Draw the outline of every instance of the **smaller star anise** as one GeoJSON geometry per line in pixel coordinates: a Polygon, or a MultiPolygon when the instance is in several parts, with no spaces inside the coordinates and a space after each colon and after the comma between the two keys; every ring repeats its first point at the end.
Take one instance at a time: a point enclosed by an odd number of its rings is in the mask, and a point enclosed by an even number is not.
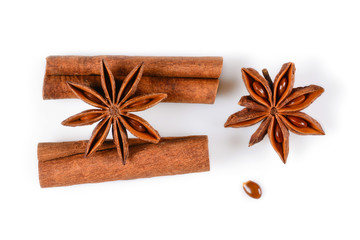
{"type": "Polygon", "coordinates": [[[167,97],[167,94],[157,93],[159,94],[152,94],[130,98],[135,93],[138,84],[141,79],[144,67],[143,63],[138,65],[126,76],[119,89],[117,89],[114,77],[105,60],[101,60],[100,64],[101,84],[104,94],[99,93],[93,89],[82,85],[68,82],[68,85],[75,94],[83,101],[91,105],[99,108],[84,111],[68,118],[61,123],[66,126],[78,126],[89,125],[99,121],[101,122],[96,126],[88,143],[86,148],[85,157],[95,152],[98,147],[104,142],[112,126],[113,141],[116,146],[119,157],[124,165],[129,155],[128,137],[126,129],[135,136],[143,140],[154,143],[158,143],[160,139],[158,132],[150,126],[150,124],[140,117],[130,113],[145,110],[157,104],[167,97]]]}
{"type": "Polygon", "coordinates": [[[296,134],[305,135],[323,135],[325,134],[321,126],[317,121],[301,111],[307,107],[325,91],[322,87],[314,85],[303,87],[293,88],[294,83],[295,67],[294,63],[285,63],[280,70],[273,83],[266,69],[263,70],[263,78],[255,69],[249,68],[242,68],[242,75],[245,85],[250,95],[241,98],[238,104],[246,108],[231,115],[225,123],[225,127],[233,127],[233,128],[250,126],[262,121],[259,127],[251,137],[249,144],[251,146],[259,142],[268,134],[271,144],[280,157],[285,164],[286,162],[289,150],[289,130],[296,134]]]}

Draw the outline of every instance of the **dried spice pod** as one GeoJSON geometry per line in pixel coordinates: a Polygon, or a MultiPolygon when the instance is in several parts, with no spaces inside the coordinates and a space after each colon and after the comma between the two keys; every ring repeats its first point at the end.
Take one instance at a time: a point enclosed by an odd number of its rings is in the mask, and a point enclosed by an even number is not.
{"type": "Polygon", "coordinates": [[[249,142],[249,147],[259,142],[264,138],[267,133],[269,126],[273,118],[272,116],[268,116],[264,121],[262,121],[259,127],[254,133],[251,137],[250,141],[249,142]]]}
{"type": "Polygon", "coordinates": [[[293,88],[294,80],[295,69],[295,65],[292,63],[287,63],[282,66],[282,67],[280,71],[276,77],[275,78],[273,86],[273,100],[274,106],[276,106],[280,105],[283,100],[289,95],[293,88]]]}
{"type": "Polygon", "coordinates": [[[317,121],[301,111],[307,107],[317,99],[324,91],[322,87],[314,85],[303,87],[293,88],[294,83],[295,67],[294,63],[289,62],[283,65],[273,83],[266,69],[263,70],[264,78],[255,70],[251,68],[242,68],[243,79],[250,96],[243,96],[237,104],[246,107],[240,111],[231,115],[225,123],[225,127],[244,127],[252,125],[262,121],[259,127],[251,137],[249,144],[251,146],[261,141],[267,133],[274,149],[278,154],[283,162],[286,163],[287,158],[289,151],[289,130],[294,133],[304,135],[323,135],[325,134],[321,126],[317,121]]]}
{"type": "Polygon", "coordinates": [[[80,126],[92,124],[100,120],[100,122],[95,128],[89,141],[85,153],[85,157],[94,153],[105,140],[112,126],[113,139],[116,146],[119,157],[125,165],[128,154],[128,146],[126,128],[135,136],[145,141],[153,143],[159,142],[160,138],[158,133],[150,124],[140,117],[130,113],[145,110],[155,105],[167,97],[167,95],[161,93],[135,97],[131,98],[135,92],[138,85],[141,79],[144,68],[143,63],[138,64],[126,77],[119,89],[116,88],[115,78],[105,60],[101,60],[100,64],[101,78],[101,86],[104,94],[103,95],[88,87],[79,84],[69,83],[68,86],[80,99],[89,104],[100,109],[88,110],[75,115],[63,121],[62,124],[66,126],[80,126]]]}
{"type": "Polygon", "coordinates": [[[321,126],[317,121],[306,114],[301,112],[288,112],[287,115],[279,115],[279,117],[289,130],[297,134],[302,135],[323,135],[325,134],[321,126]]]}
{"type": "Polygon", "coordinates": [[[289,97],[284,100],[279,106],[279,112],[295,112],[300,111],[304,109],[314,102],[324,91],[322,87],[314,85],[309,85],[311,86],[304,87],[294,88],[292,92],[289,96],[289,97]]]}
{"type": "Polygon", "coordinates": [[[284,163],[286,163],[286,161],[289,151],[289,133],[288,131],[282,122],[276,117],[272,117],[272,119],[268,129],[268,133],[270,141],[274,149],[278,154],[284,163]]]}
{"type": "Polygon", "coordinates": [[[253,125],[257,123],[266,117],[266,115],[264,112],[252,110],[253,109],[251,109],[246,108],[230,116],[225,124],[228,127],[233,127],[233,128],[249,126],[253,125]]]}
{"type": "Polygon", "coordinates": [[[265,106],[266,107],[268,107],[272,105],[272,92],[269,84],[267,80],[259,74],[256,70],[251,68],[246,68],[248,69],[242,69],[242,74],[245,85],[252,98],[259,103],[265,106]]]}
{"type": "Polygon", "coordinates": [[[239,100],[238,104],[247,108],[250,109],[258,111],[267,111],[267,108],[264,106],[260,104],[259,104],[252,99],[251,96],[244,96],[239,100]]]}

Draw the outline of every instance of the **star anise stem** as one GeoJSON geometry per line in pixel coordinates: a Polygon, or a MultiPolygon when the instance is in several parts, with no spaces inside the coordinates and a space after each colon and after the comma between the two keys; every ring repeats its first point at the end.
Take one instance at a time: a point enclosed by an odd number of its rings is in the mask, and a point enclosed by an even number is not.
{"type": "Polygon", "coordinates": [[[271,78],[267,69],[265,67],[263,70],[262,68],[262,72],[264,77],[268,82],[270,86],[271,88],[273,84],[273,82],[271,78]]]}

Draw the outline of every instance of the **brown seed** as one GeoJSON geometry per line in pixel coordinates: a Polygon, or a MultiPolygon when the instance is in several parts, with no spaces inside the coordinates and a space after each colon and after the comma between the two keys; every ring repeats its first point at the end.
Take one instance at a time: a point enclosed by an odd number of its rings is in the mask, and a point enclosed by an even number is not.
{"type": "Polygon", "coordinates": [[[287,116],[287,119],[294,125],[298,127],[303,128],[307,127],[308,125],[307,121],[304,120],[304,119],[294,116],[287,116]]]}
{"type": "Polygon", "coordinates": [[[262,193],[260,186],[256,183],[250,180],[244,183],[243,184],[243,188],[244,190],[247,194],[248,195],[253,198],[258,199],[261,197],[262,193]]]}
{"type": "Polygon", "coordinates": [[[281,131],[281,128],[280,128],[278,123],[276,123],[275,128],[275,138],[278,143],[282,143],[283,141],[283,135],[281,131]]]}
{"type": "Polygon", "coordinates": [[[138,107],[137,106],[148,104],[147,103],[151,101],[149,99],[145,99],[140,101],[139,101],[132,104],[127,107],[128,108],[138,107]]]}
{"type": "Polygon", "coordinates": [[[127,121],[129,125],[137,131],[140,132],[146,132],[146,128],[140,123],[133,119],[129,118],[127,118],[127,121]]]}
{"type": "Polygon", "coordinates": [[[256,93],[258,95],[263,98],[267,98],[267,94],[265,89],[259,82],[255,81],[252,83],[252,87],[253,89],[256,93]]]}
{"type": "Polygon", "coordinates": [[[306,97],[307,96],[304,95],[300,96],[292,100],[286,105],[287,107],[296,105],[300,104],[305,101],[306,97]]]}
{"type": "Polygon", "coordinates": [[[279,83],[278,88],[278,97],[280,98],[282,96],[286,89],[287,85],[288,82],[286,78],[284,76],[284,79],[283,77],[279,83]]]}

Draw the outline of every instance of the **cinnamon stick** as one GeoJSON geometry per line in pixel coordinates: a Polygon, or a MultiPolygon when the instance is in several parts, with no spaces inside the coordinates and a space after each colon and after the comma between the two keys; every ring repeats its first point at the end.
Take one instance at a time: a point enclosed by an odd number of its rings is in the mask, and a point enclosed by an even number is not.
{"type": "Polygon", "coordinates": [[[84,152],[86,147],[87,141],[49,143],[38,143],[38,156],[39,178],[41,187],[50,187],[63,186],[86,183],[94,183],[107,181],[120,180],[189,173],[196,172],[209,171],[209,164],[208,143],[207,136],[191,136],[185,137],[162,138],[158,144],[147,143],[138,139],[129,139],[130,151],[130,156],[125,166],[118,158],[115,146],[111,141],[106,141],[93,156],[84,158],[84,152]]]}
{"type": "Polygon", "coordinates": [[[105,59],[109,65],[111,70],[118,81],[122,81],[127,74],[140,62],[144,62],[144,69],[143,78],[140,82],[137,94],[150,93],[168,93],[167,102],[212,103],[216,100],[215,99],[222,67],[222,57],[154,57],[112,56],[51,56],[47,58],[46,72],[44,80],[43,97],[45,99],[75,98],[75,96],[67,86],[66,81],[85,84],[94,87],[100,87],[100,69],[99,64],[101,59],[105,59]]]}
{"type": "MultiPolygon", "coordinates": [[[[210,104],[214,103],[216,96],[219,83],[218,79],[181,78],[167,77],[149,77],[143,76],[139,84],[135,95],[142,95],[154,93],[167,93],[168,97],[163,102],[191,103],[201,103],[210,104]]],[[[81,75],[74,75],[70,76],[60,75],[48,75],[44,77],[43,94],[43,99],[56,99],[77,98],[68,86],[67,82],[77,83],[88,86],[99,91],[101,91],[100,75],[91,75],[87,76],[81,75]]],[[[117,85],[120,86],[120,83],[126,76],[115,76],[117,85]]]]}

